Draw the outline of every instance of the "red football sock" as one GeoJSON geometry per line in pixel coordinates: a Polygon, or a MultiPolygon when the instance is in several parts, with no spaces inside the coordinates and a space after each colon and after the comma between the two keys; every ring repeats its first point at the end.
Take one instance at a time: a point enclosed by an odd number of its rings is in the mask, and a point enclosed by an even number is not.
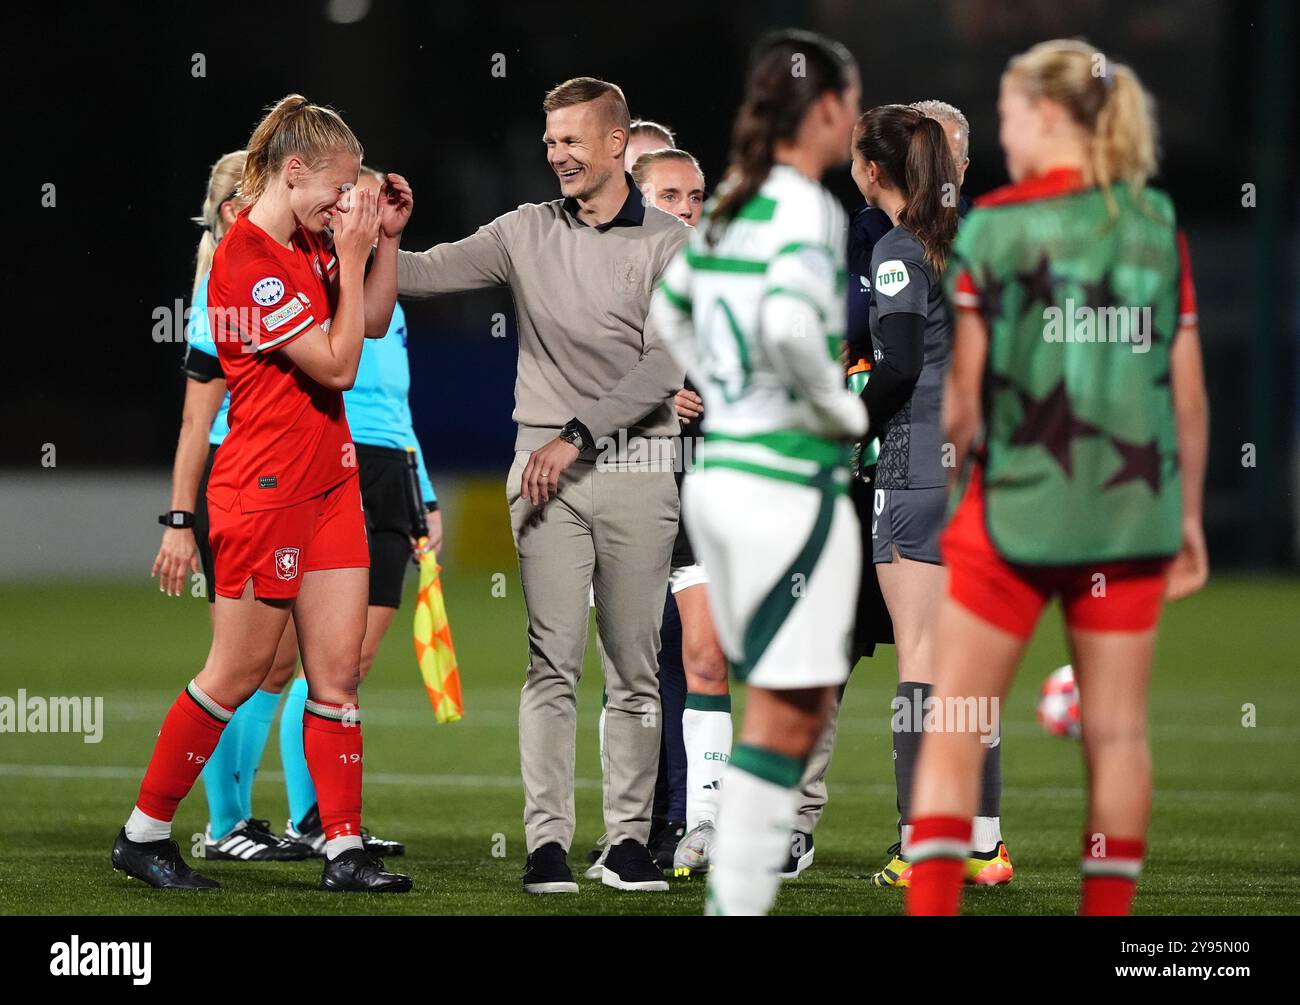
{"type": "Polygon", "coordinates": [[[1121,838],[1098,834],[1084,835],[1084,847],[1081,865],[1083,875],[1080,914],[1084,916],[1122,916],[1130,913],[1145,850],[1145,842],[1139,838],[1121,838]]]}
{"type": "Polygon", "coordinates": [[[969,818],[930,816],[913,818],[911,836],[904,853],[911,864],[911,879],[906,891],[906,915],[955,915],[959,912],[962,883],[970,845],[972,824],[969,818]]]}
{"type": "Polygon", "coordinates": [[[150,762],[141,785],[136,804],[142,812],[155,819],[170,822],[173,818],[180,801],[188,794],[206,762],[215,748],[226,725],[235,711],[211,699],[193,680],[174,702],[164,719],[150,762]]]}
{"type": "Polygon", "coordinates": [[[362,784],[362,735],[359,710],[354,706],[341,706],[309,699],[306,703],[304,718],[304,748],[307,765],[316,789],[320,816],[327,840],[361,834],[362,784]]]}

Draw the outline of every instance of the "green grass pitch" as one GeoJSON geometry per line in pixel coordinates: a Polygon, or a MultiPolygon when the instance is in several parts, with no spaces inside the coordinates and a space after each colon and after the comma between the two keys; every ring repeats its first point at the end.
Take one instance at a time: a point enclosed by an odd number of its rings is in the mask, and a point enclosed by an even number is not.
{"type": "MultiPolygon", "coordinates": [[[[130,808],[163,712],[201,663],[208,644],[208,615],[202,600],[163,598],[149,583],[23,584],[0,587],[0,694],[104,696],[103,742],[86,745],[80,735],[0,735],[0,913],[443,914],[699,914],[704,883],[677,881],[667,895],[621,894],[581,879],[579,896],[534,898],[522,894],[518,879],[524,851],[516,731],[517,696],[526,660],[523,608],[516,578],[503,598],[492,596],[490,572],[450,570],[445,590],[465,688],[467,719],[438,727],[420,687],[409,638],[410,593],[362,693],[366,736],[366,823],[376,832],[405,840],[411,852],[399,864],[415,877],[415,892],[406,897],[332,897],[315,891],[318,863],[208,865],[224,889],[199,896],[154,892],[109,870],[108,847],[130,808]]],[[[1149,859],[1135,907],[1144,914],[1279,914],[1300,912],[1300,693],[1295,684],[1300,652],[1300,581],[1221,578],[1201,594],[1166,611],[1151,704],[1157,787],[1149,859]],[[1242,725],[1247,703],[1255,708],[1256,725],[1242,725]]],[[[1018,872],[1010,888],[971,892],[964,903],[971,914],[1066,914],[1075,910],[1082,801],[1078,745],[1040,734],[1032,715],[1038,687],[1047,672],[1066,661],[1058,612],[1051,610],[1040,626],[1004,715],[1004,831],[1018,872]]],[[[894,800],[887,717],[895,674],[892,647],[857,666],[849,687],[813,869],[781,890],[778,914],[899,914],[900,895],[864,883],[894,836],[894,800]]],[[[581,690],[574,866],[602,830],[596,729],[601,687],[592,645],[581,690]]],[[[255,790],[254,811],[281,826],[287,814],[274,730],[255,790]]],[[[182,805],[174,829],[183,846],[205,826],[206,810],[201,785],[182,805]]]]}

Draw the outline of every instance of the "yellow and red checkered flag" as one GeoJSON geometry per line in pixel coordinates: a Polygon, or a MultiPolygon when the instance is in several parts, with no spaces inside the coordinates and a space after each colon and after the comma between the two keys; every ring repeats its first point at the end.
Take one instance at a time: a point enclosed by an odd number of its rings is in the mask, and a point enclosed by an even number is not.
{"type": "Polygon", "coordinates": [[[459,670],[446,612],[440,575],[441,568],[426,536],[419,539],[416,552],[419,566],[419,583],[413,627],[414,647],[426,690],[433,706],[437,723],[457,722],[464,717],[459,670]]]}
{"type": "Polygon", "coordinates": [[[427,519],[419,485],[418,466],[415,449],[407,447],[407,463],[412,526],[412,534],[417,543],[413,558],[419,569],[419,584],[413,626],[414,647],[424,684],[439,723],[455,722],[463,719],[463,704],[458,666],[446,611],[437,556],[429,541],[427,519]]]}

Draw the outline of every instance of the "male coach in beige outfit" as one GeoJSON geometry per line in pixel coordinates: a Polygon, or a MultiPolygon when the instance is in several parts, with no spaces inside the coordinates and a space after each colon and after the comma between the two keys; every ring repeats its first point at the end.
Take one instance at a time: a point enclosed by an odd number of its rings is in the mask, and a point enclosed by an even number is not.
{"type": "Polygon", "coordinates": [[[519,726],[528,856],[523,879],[526,892],[577,892],[565,857],[573,839],[577,683],[586,647],[589,595],[593,590],[600,636],[608,656],[603,815],[611,846],[602,875],[605,885],[632,890],[667,890],[646,848],[660,743],[657,661],[660,622],[678,516],[672,439],[679,427],[671,401],[684,375],[646,324],[650,296],[668,262],[686,239],[688,228],[677,218],[645,204],[622,164],[630,117],[620,88],[592,78],[575,78],[552,89],[545,98],[547,160],[559,178],[562,199],[520,206],[460,241],[398,256],[399,294],[412,298],[508,284],[515,303],[520,341],[515,396],[516,454],[506,485],[528,616],[529,666],[521,697],[519,726]]]}

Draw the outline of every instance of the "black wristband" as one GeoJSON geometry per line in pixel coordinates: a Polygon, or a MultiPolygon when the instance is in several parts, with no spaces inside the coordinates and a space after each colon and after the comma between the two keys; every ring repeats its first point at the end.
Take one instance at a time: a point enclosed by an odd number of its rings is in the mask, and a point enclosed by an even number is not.
{"type": "Polygon", "coordinates": [[[176,529],[192,529],[195,525],[195,514],[190,511],[171,510],[158,516],[158,522],[163,526],[176,529]]]}

